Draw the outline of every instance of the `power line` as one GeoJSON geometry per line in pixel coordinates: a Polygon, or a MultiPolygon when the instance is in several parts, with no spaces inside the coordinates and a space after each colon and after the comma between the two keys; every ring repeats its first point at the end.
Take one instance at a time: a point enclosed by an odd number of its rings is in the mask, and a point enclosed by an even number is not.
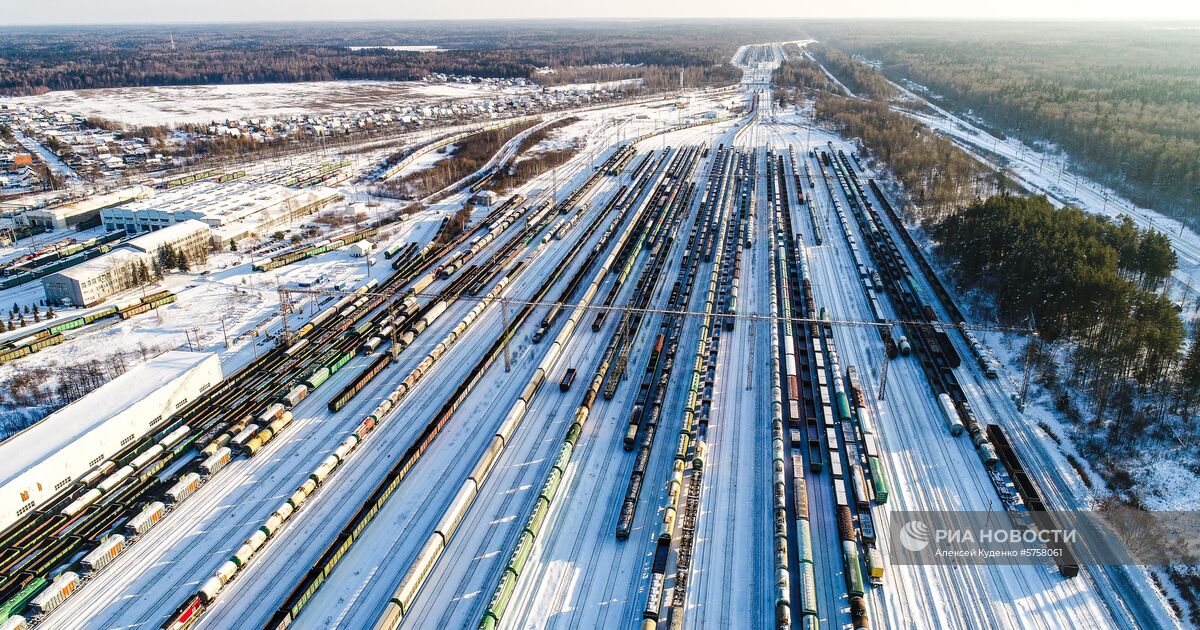
{"type": "MultiPolygon", "coordinates": [[[[767,313],[742,312],[734,314],[718,313],[723,318],[755,322],[789,322],[793,324],[827,324],[833,326],[876,328],[890,328],[897,325],[934,326],[964,330],[975,330],[995,332],[1033,333],[1034,328],[960,322],[891,319],[881,322],[857,319],[832,318],[828,319],[773,316],[767,313]]],[[[505,296],[504,300],[510,305],[541,307],[559,307],[573,309],[582,307],[585,311],[624,314],[637,314],[703,318],[711,314],[703,311],[621,305],[583,304],[576,302],[535,301],[505,296]]],[[[306,294],[394,298],[397,294],[309,288],[282,288],[280,292],[306,294]]],[[[470,302],[490,302],[498,299],[463,294],[453,298],[470,302]]],[[[433,292],[421,292],[407,295],[420,298],[443,299],[442,294],[433,292]]]]}

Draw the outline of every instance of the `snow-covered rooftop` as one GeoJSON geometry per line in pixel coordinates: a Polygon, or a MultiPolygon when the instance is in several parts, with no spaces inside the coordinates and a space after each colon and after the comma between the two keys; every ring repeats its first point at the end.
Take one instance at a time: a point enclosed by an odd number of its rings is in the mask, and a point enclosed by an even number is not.
{"type": "Polygon", "coordinates": [[[192,219],[188,219],[139,236],[129,241],[127,246],[146,253],[153,253],[166,244],[172,244],[187,236],[199,231],[208,232],[208,225],[201,221],[192,219]]]}
{"type": "Polygon", "coordinates": [[[123,248],[117,248],[101,256],[78,264],[56,273],[82,283],[99,275],[106,273],[113,267],[124,263],[129,260],[137,258],[143,258],[145,254],[131,249],[123,248]]]}
{"type": "Polygon", "coordinates": [[[153,190],[145,186],[138,185],[103,194],[97,195],[78,201],[54,207],[35,210],[29,212],[64,218],[74,216],[78,214],[94,211],[133,200],[143,199],[152,195],[153,190]]]}
{"type": "Polygon", "coordinates": [[[216,362],[216,354],[175,351],[169,351],[134,368],[79,400],[56,412],[21,432],[0,443],[0,485],[6,484],[50,455],[64,448],[81,436],[103,425],[112,418],[148,398],[153,394],[208,361],[216,362]]]}

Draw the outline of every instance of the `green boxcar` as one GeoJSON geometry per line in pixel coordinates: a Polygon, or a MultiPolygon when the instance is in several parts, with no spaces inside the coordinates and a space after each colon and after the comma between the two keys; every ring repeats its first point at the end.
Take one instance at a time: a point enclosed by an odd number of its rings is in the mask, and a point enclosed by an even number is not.
{"type": "Polygon", "coordinates": [[[318,387],[328,379],[330,373],[328,368],[320,367],[304,382],[310,389],[315,389],[318,387]]]}
{"type": "Polygon", "coordinates": [[[802,581],[800,590],[802,598],[800,605],[800,610],[803,615],[818,615],[818,606],[815,581],[815,570],[812,564],[806,563],[801,564],[802,569],[801,576],[802,581]]]}
{"type": "Polygon", "coordinates": [[[42,590],[48,581],[43,578],[37,577],[25,587],[0,607],[0,622],[6,621],[7,619],[20,612],[27,604],[31,600],[42,590]]]}
{"type": "Polygon", "coordinates": [[[843,552],[845,568],[845,576],[848,594],[852,596],[862,596],[865,592],[863,580],[863,572],[857,548],[856,543],[852,541],[843,541],[843,552]]]}
{"type": "Polygon", "coordinates": [[[837,392],[836,397],[837,407],[840,419],[847,422],[850,418],[850,409],[847,396],[844,392],[837,392]]]}
{"type": "Polygon", "coordinates": [[[330,374],[334,373],[348,362],[355,354],[355,350],[350,350],[340,357],[330,368],[330,374]]]}
{"type": "Polygon", "coordinates": [[[797,522],[797,527],[799,542],[798,554],[800,561],[811,565],[814,561],[813,554],[811,531],[808,520],[802,520],[797,522]]]}
{"type": "Polygon", "coordinates": [[[890,494],[888,481],[886,473],[879,458],[871,456],[868,460],[868,465],[872,479],[873,488],[876,501],[881,504],[886,503],[890,494]]]}
{"type": "Polygon", "coordinates": [[[48,329],[50,334],[53,334],[81,327],[87,322],[83,317],[80,317],[52,326],[48,329]]]}

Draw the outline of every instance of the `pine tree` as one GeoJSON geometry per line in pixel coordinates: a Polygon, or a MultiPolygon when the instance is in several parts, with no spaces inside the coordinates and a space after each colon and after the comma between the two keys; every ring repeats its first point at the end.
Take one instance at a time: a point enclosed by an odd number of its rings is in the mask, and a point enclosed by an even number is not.
{"type": "Polygon", "coordinates": [[[1190,408],[1200,395],[1200,327],[1195,327],[1192,331],[1190,345],[1186,353],[1180,370],[1181,384],[1181,396],[1185,408],[1190,408]]]}
{"type": "Polygon", "coordinates": [[[174,267],[174,253],[170,246],[164,246],[157,251],[156,261],[162,269],[170,269],[174,267]]]}

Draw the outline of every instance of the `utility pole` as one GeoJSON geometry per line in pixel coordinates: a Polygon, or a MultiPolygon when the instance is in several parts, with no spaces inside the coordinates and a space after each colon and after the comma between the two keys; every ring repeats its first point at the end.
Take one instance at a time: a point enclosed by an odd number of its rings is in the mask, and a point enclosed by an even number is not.
{"type": "Polygon", "coordinates": [[[283,285],[279,285],[280,309],[282,323],[282,327],[278,345],[285,348],[289,345],[290,340],[289,317],[291,310],[290,296],[287,290],[283,285]]]}
{"type": "Polygon", "coordinates": [[[877,399],[881,401],[885,399],[885,389],[887,380],[888,368],[890,361],[885,348],[883,358],[877,399]]]}
{"type": "Polygon", "coordinates": [[[230,344],[229,339],[227,333],[225,316],[220,319],[225,346],[227,350],[230,348],[230,344]]]}
{"type": "Polygon", "coordinates": [[[400,349],[397,344],[397,332],[398,328],[396,316],[396,300],[391,300],[388,305],[392,323],[391,327],[390,338],[391,346],[390,344],[389,351],[394,359],[398,358],[400,353],[400,349]]]}

